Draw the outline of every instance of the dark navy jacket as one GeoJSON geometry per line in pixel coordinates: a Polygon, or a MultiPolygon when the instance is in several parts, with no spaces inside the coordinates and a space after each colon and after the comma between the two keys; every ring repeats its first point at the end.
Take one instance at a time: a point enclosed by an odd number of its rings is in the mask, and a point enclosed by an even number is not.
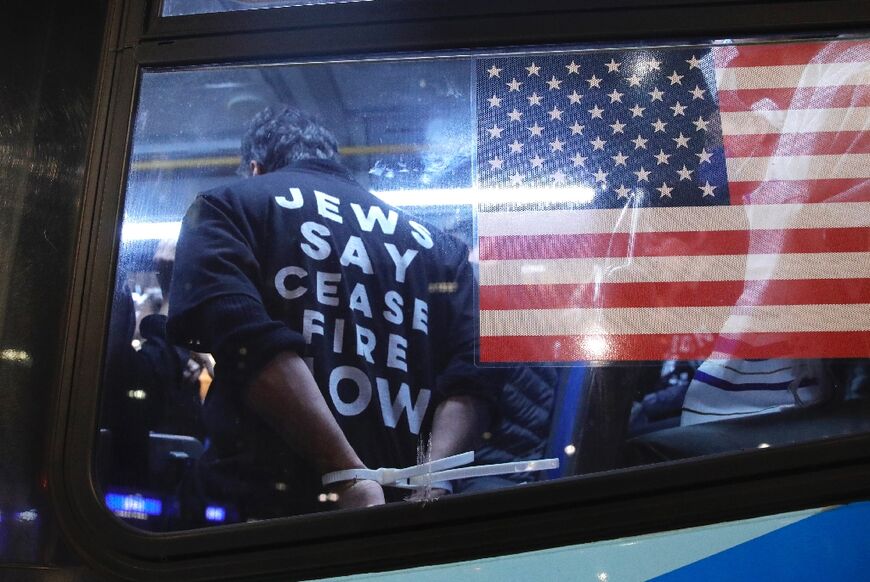
{"type": "Polygon", "coordinates": [[[245,410],[240,397],[245,383],[277,352],[291,349],[306,358],[330,408],[349,441],[368,467],[405,466],[416,463],[417,446],[430,425],[435,406],[447,396],[473,393],[494,402],[498,387],[474,367],[478,325],[474,312],[472,271],[467,261],[468,247],[379,200],[359,185],[337,163],[308,160],[266,175],[245,179],[200,195],[187,213],[179,240],[171,293],[169,331],[175,341],[191,349],[216,354],[216,378],[206,401],[204,415],[215,458],[242,457],[239,470],[260,472],[265,464],[281,470],[291,466],[297,479],[306,470],[264,425],[245,410]]]}

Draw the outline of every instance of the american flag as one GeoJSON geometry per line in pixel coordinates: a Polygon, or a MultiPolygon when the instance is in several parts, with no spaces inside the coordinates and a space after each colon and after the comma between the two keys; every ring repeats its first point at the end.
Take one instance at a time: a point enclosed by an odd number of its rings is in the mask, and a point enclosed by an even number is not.
{"type": "Polygon", "coordinates": [[[796,357],[870,357],[870,40],[741,45],[725,44],[704,48],[651,48],[492,57],[477,61],[478,187],[503,190],[506,203],[482,205],[478,213],[481,362],[524,362],[796,357]]]}

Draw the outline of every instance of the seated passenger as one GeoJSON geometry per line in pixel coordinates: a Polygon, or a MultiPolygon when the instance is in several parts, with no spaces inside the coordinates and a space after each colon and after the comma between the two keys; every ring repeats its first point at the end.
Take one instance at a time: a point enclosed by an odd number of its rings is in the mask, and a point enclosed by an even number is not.
{"type": "MultiPolygon", "coordinates": [[[[499,404],[499,420],[475,456],[475,464],[492,464],[545,458],[551,427],[556,388],[559,382],[559,370],[551,367],[520,367],[512,372],[500,395],[499,404]]],[[[543,471],[537,471],[472,478],[456,483],[455,492],[473,492],[493,489],[540,480],[546,475],[543,471]]]]}
{"type": "Polygon", "coordinates": [[[699,366],[688,388],[682,408],[681,426],[747,416],[776,412],[794,408],[812,406],[829,400],[833,393],[833,388],[822,360],[776,359],[745,360],[741,359],[708,359],[699,366]]]}
{"type": "Polygon", "coordinates": [[[649,432],[679,426],[683,403],[689,386],[700,361],[690,361],[668,360],[663,363],[659,379],[649,392],[640,394],[632,406],[628,430],[630,437],[649,432]]]}

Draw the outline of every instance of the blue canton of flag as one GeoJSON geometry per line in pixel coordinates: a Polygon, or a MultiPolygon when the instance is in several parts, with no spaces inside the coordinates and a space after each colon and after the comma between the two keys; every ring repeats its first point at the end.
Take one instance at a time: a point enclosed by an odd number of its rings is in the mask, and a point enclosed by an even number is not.
{"type": "Polygon", "coordinates": [[[728,205],[729,199],[721,129],[714,78],[714,63],[709,50],[640,50],[543,55],[482,59],[477,63],[477,161],[479,186],[487,188],[548,187],[584,187],[577,200],[590,208],[616,208],[626,206],[691,206],[728,205]]]}

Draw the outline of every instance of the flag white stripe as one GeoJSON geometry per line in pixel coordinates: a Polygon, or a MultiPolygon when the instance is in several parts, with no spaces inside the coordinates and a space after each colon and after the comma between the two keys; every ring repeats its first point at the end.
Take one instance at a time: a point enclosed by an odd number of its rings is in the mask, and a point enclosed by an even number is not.
{"type": "Polygon", "coordinates": [[[836,178],[870,178],[870,154],[843,154],[841,155],[792,156],[750,157],[726,159],[726,164],[729,181],[804,180],[820,180],[836,178]]]}
{"type": "Polygon", "coordinates": [[[720,112],[723,136],[738,135],[829,132],[848,131],[865,131],[870,129],[870,107],[852,107],[848,108],[771,110],[720,112]]]}
{"type": "Polygon", "coordinates": [[[870,278],[870,252],[845,252],[841,253],[802,253],[739,255],[602,258],[500,260],[481,260],[479,267],[480,285],[514,285],[669,282],[692,281],[784,280],[807,279],[837,279],[870,278]]]}
{"type": "Polygon", "coordinates": [[[808,87],[870,84],[870,62],[857,62],[855,63],[829,63],[819,64],[764,66],[720,68],[716,69],[716,86],[720,90],[808,87]]]}
{"type": "Polygon", "coordinates": [[[478,216],[478,231],[480,236],[537,235],[661,232],[726,231],[742,230],[859,227],[870,227],[870,202],[761,205],[700,207],[674,207],[573,210],[480,212],[478,216]]]}
{"type": "Polygon", "coordinates": [[[809,332],[838,332],[861,331],[870,328],[870,304],[844,305],[756,306],[739,311],[731,307],[634,308],[519,310],[485,311],[481,313],[481,336],[617,335],[631,334],[754,333],[809,332]]]}

